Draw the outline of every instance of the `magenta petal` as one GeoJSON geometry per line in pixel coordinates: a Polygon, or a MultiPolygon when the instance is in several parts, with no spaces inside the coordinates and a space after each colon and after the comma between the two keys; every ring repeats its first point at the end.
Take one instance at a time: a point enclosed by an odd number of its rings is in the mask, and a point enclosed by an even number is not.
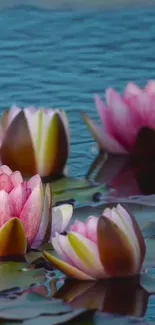
{"type": "Polygon", "coordinates": [[[1,190],[0,193],[0,228],[13,216],[12,209],[9,197],[9,194],[3,190],[1,190]]]}
{"type": "Polygon", "coordinates": [[[10,179],[14,187],[22,183],[23,181],[23,179],[21,173],[18,171],[13,172],[10,176],[10,179]]]}
{"type": "Polygon", "coordinates": [[[20,215],[20,218],[24,225],[25,230],[27,235],[28,245],[31,246],[39,230],[40,225],[42,216],[43,202],[43,194],[41,186],[38,186],[34,188],[24,206],[22,211],[20,215]]]}
{"type": "Polygon", "coordinates": [[[12,181],[11,183],[10,177],[6,174],[2,173],[4,174],[0,174],[0,190],[4,190],[8,193],[12,190],[13,186],[12,181]]]}
{"type": "Polygon", "coordinates": [[[8,175],[9,177],[12,173],[12,170],[6,165],[2,165],[0,168],[0,174],[4,173],[8,175]]]}

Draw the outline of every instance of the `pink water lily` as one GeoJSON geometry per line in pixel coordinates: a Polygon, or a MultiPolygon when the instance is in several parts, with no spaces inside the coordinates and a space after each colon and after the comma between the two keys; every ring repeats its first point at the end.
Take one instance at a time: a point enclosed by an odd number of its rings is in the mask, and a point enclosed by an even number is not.
{"type": "Polygon", "coordinates": [[[23,181],[22,174],[18,171],[12,172],[8,166],[2,165],[0,168],[0,256],[23,255],[26,251],[27,248],[39,246],[44,241],[49,239],[51,231],[51,192],[48,184],[43,188],[42,182],[40,176],[36,175],[27,181],[23,181]]]}
{"type": "Polygon", "coordinates": [[[126,154],[131,153],[135,144],[138,135],[140,131],[145,127],[155,130],[155,81],[150,81],[144,89],[142,89],[134,83],[129,83],[127,86],[123,96],[122,96],[115,90],[111,88],[106,90],[106,105],[97,94],[95,100],[98,112],[104,127],[104,128],[99,127],[87,114],[83,114],[84,119],[88,127],[95,139],[99,144],[100,148],[108,152],[126,154]]]}
{"type": "Polygon", "coordinates": [[[43,253],[45,258],[68,276],[71,277],[83,280],[94,280],[102,278],[123,277],[130,277],[140,272],[145,255],[146,249],[143,236],[134,216],[128,213],[124,207],[119,204],[117,206],[111,209],[107,208],[103,211],[103,215],[99,218],[92,216],[85,222],[77,221],[71,226],[67,236],[56,234],[56,237],[51,241],[60,259],[50,254],[46,251],[43,253]]]}
{"type": "Polygon", "coordinates": [[[33,107],[29,107],[22,109],[14,105],[10,110],[5,111],[1,118],[0,131],[0,144],[1,148],[0,152],[0,156],[2,163],[8,165],[13,171],[18,170],[25,176],[29,177],[38,174],[42,177],[51,176],[56,177],[63,173],[69,154],[69,126],[67,117],[64,111],[56,109],[37,109],[33,107]]]}

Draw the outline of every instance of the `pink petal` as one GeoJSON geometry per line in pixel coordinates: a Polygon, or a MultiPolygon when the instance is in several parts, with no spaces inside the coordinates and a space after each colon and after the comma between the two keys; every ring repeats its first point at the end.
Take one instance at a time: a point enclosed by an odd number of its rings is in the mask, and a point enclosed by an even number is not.
{"type": "Polygon", "coordinates": [[[50,209],[51,205],[51,200],[49,199],[50,195],[50,188],[47,183],[45,190],[44,199],[44,205],[42,213],[42,217],[39,230],[36,236],[32,245],[32,248],[37,248],[42,244],[45,237],[46,233],[49,223],[51,217],[51,213],[50,209]]]}
{"type": "Polygon", "coordinates": [[[147,92],[149,94],[153,94],[154,96],[155,92],[155,81],[153,80],[151,80],[151,82],[150,80],[145,88],[145,92],[147,92]]]}
{"type": "Polygon", "coordinates": [[[135,84],[131,82],[132,83],[128,83],[127,88],[126,86],[124,97],[127,99],[134,96],[140,96],[143,92],[143,91],[140,87],[135,84]]]}
{"type": "Polygon", "coordinates": [[[20,184],[14,188],[13,189],[10,193],[10,200],[13,210],[13,215],[17,217],[19,217],[23,207],[26,201],[28,196],[27,195],[27,190],[23,188],[22,184],[20,184]]]}
{"type": "Polygon", "coordinates": [[[21,109],[20,107],[14,105],[14,106],[11,107],[9,111],[8,119],[8,123],[7,127],[9,127],[9,126],[13,120],[17,115],[18,114],[20,113],[21,109]]]}
{"type": "MultiPolygon", "coordinates": [[[[71,265],[74,266],[83,272],[90,276],[94,277],[94,270],[93,270],[82,261],[78,256],[72,247],[68,238],[68,236],[59,235],[58,239],[59,241],[59,245],[61,250],[66,257],[71,260],[71,265]]],[[[93,242],[91,246],[96,247],[96,246],[93,242]]],[[[88,242],[88,239],[87,240],[88,242]]],[[[90,242],[89,243],[90,245],[90,242]]],[[[96,251],[95,252],[96,254],[96,251]]],[[[96,275],[96,272],[95,273],[96,275]]]]}
{"type": "Polygon", "coordinates": [[[9,194],[3,190],[1,190],[0,193],[0,228],[12,217],[13,217],[12,209],[9,197],[9,194]]]}
{"type": "Polygon", "coordinates": [[[70,226],[70,230],[81,234],[84,236],[86,236],[86,228],[85,223],[78,220],[76,220],[74,224],[70,226]]]}
{"type": "Polygon", "coordinates": [[[28,241],[28,245],[31,246],[39,230],[40,225],[42,216],[43,202],[43,195],[41,186],[36,186],[32,192],[31,193],[23,208],[23,209],[20,215],[20,218],[24,225],[27,236],[28,241]]]}
{"type": "Polygon", "coordinates": [[[30,188],[32,190],[37,186],[41,184],[42,182],[41,183],[41,179],[39,175],[40,174],[38,174],[34,176],[30,178],[30,179],[27,183],[27,188],[30,188]]]}
{"type": "Polygon", "coordinates": [[[93,217],[89,217],[89,218],[85,225],[86,227],[86,237],[95,243],[97,243],[97,230],[98,220],[100,220],[96,217],[92,216],[93,217]]]}
{"type": "Polygon", "coordinates": [[[64,261],[70,264],[70,265],[74,265],[73,264],[71,260],[62,250],[59,243],[59,235],[60,234],[56,233],[56,236],[52,238],[52,241],[51,242],[54,248],[54,249],[60,258],[64,261]]]}
{"type": "Polygon", "coordinates": [[[11,183],[10,177],[6,174],[2,173],[4,174],[0,174],[0,190],[3,190],[7,192],[8,193],[12,190],[13,186],[12,181],[11,183]]]}
{"type": "Polygon", "coordinates": [[[127,153],[127,150],[112,136],[107,132],[98,126],[88,115],[84,113],[83,116],[84,119],[95,140],[97,141],[101,149],[105,150],[109,152],[117,153],[121,153],[123,154],[127,153]]]}
{"type": "Polygon", "coordinates": [[[12,173],[12,171],[7,165],[3,165],[1,166],[0,167],[0,174],[4,173],[8,175],[9,177],[12,173]]]}
{"type": "Polygon", "coordinates": [[[120,95],[119,93],[112,89],[108,89],[106,93],[107,102],[110,110],[109,115],[110,131],[113,136],[119,143],[129,151],[132,150],[132,147],[135,142],[137,133],[137,131],[135,127],[135,113],[137,112],[133,112],[120,95]]]}
{"type": "Polygon", "coordinates": [[[18,171],[13,172],[10,176],[10,179],[14,187],[22,183],[23,181],[23,179],[21,173],[18,171]]]}
{"type": "Polygon", "coordinates": [[[4,137],[5,134],[3,133],[5,133],[3,128],[1,124],[0,125],[0,147],[2,145],[4,137]]]}
{"type": "Polygon", "coordinates": [[[99,95],[95,95],[95,102],[99,115],[104,126],[105,128],[106,126],[105,115],[104,115],[105,113],[108,109],[105,105],[103,101],[102,100],[99,95]]]}

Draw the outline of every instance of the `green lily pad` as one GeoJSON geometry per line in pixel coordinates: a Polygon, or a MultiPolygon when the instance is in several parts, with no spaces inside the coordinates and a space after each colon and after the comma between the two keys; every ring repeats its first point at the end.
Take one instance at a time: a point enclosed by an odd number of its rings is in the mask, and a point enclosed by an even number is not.
{"type": "Polygon", "coordinates": [[[151,238],[145,240],[146,244],[146,254],[143,266],[143,269],[147,269],[150,268],[155,267],[155,239],[151,238]]]}
{"type": "Polygon", "coordinates": [[[154,238],[155,240],[155,223],[154,221],[150,221],[150,222],[146,224],[142,230],[143,230],[143,234],[145,238],[154,238]]]}
{"type": "Polygon", "coordinates": [[[38,283],[42,283],[44,279],[45,276],[44,269],[40,269],[34,270],[27,269],[27,264],[25,263],[21,263],[9,262],[7,263],[1,263],[0,266],[0,291],[7,290],[15,287],[19,287],[24,290],[28,288],[33,284],[38,283]]]}
{"type": "MultiPolygon", "coordinates": [[[[79,309],[66,314],[61,315],[57,315],[50,317],[52,316],[46,316],[37,317],[37,318],[25,321],[24,320],[24,325],[40,325],[38,324],[50,325],[65,324],[63,323],[70,324],[68,323],[71,319],[73,322],[73,324],[76,324],[74,318],[79,319],[78,316],[86,312],[82,309],[79,309]]],[[[90,322],[89,325],[91,325],[90,322]]],[[[85,325],[87,325],[86,323],[85,325]]]]}
{"type": "Polygon", "coordinates": [[[78,203],[85,203],[85,204],[94,200],[94,196],[98,194],[102,194],[106,192],[106,188],[105,185],[96,185],[85,179],[78,179],[66,177],[51,183],[51,186],[53,194],[53,205],[54,205],[58,202],[60,202],[72,200],[78,203]]]}
{"type": "Polygon", "coordinates": [[[42,252],[40,251],[31,251],[27,253],[26,253],[25,257],[27,262],[30,264],[37,260],[38,258],[42,257],[42,252]]]}
{"type": "Polygon", "coordinates": [[[69,177],[64,177],[60,179],[55,181],[51,182],[53,194],[54,193],[60,192],[72,189],[77,189],[90,186],[91,182],[85,179],[75,178],[69,177]]]}
{"type": "MultiPolygon", "coordinates": [[[[26,293],[19,297],[15,300],[1,299],[0,310],[0,317],[1,319],[12,320],[19,320],[21,321],[35,318],[41,315],[51,315],[55,316],[56,315],[63,314],[72,313],[73,311],[72,307],[67,304],[66,304],[61,300],[51,300],[44,297],[40,295],[34,294],[33,293],[29,294],[26,293]]],[[[84,309],[80,309],[79,313],[84,311],[84,309]]]]}

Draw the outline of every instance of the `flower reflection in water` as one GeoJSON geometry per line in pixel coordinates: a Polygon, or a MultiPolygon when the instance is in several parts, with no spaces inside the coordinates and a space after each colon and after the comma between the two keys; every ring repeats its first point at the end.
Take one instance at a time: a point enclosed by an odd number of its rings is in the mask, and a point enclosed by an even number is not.
{"type": "Polygon", "coordinates": [[[111,195],[118,197],[125,197],[139,195],[151,195],[155,193],[155,158],[151,158],[147,157],[142,159],[141,157],[131,156],[116,155],[103,153],[100,153],[93,162],[88,172],[87,176],[88,180],[93,178],[97,183],[105,184],[115,191],[111,195]]]}
{"type": "Polygon", "coordinates": [[[55,279],[48,284],[48,291],[47,287],[41,286],[33,290],[37,293],[43,295],[48,295],[49,290],[52,298],[62,299],[70,304],[74,308],[85,308],[93,310],[97,310],[101,312],[114,314],[126,316],[129,315],[137,317],[143,317],[146,312],[149,298],[149,294],[140,286],[140,278],[141,277],[137,276],[129,279],[117,279],[101,281],[94,282],[92,281],[79,281],[70,279],[66,279],[62,285],[62,281],[58,280],[56,281],[55,279]]]}

